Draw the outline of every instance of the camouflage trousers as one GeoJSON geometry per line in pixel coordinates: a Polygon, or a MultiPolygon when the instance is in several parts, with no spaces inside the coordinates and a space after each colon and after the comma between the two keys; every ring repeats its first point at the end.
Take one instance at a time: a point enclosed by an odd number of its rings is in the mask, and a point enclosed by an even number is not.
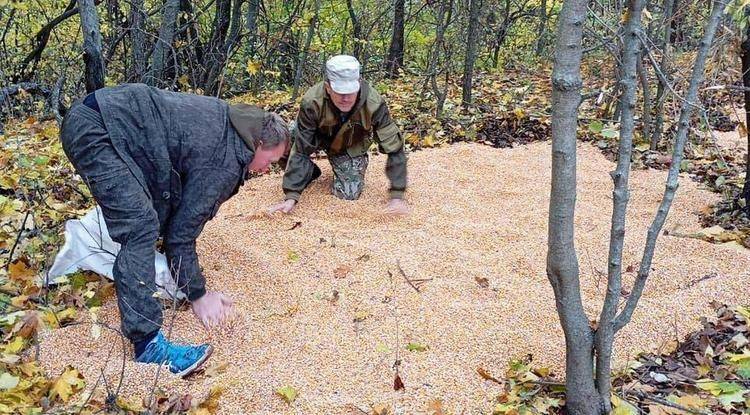
{"type": "Polygon", "coordinates": [[[367,154],[359,156],[353,157],[346,153],[328,157],[333,170],[334,176],[332,187],[332,192],[336,197],[347,200],[355,200],[359,198],[365,186],[365,175],[369,162],[369,158],[367,154]]]}

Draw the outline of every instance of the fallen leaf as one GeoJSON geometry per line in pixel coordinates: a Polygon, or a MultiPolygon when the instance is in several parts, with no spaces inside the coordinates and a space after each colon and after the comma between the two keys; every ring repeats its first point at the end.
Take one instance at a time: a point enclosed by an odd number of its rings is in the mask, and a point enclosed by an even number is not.
{"type": "Polygon", "coordinates": [[[298,395],[297,391],[294,387],[290,386],[284,386],[276,389],[276,394],[280,396],[286,403],[291,404],[295,400],[298,395]]]}
{"type": "Polygon", "coordinates": [[[62,402],[66,402],[70,399],[71,395],[84,387],[85,383],[81,374],[72,367],[68,366],[60,376],[55,381],[51,387],[49,397],[53,400],[59,397],[62,402]]]}
{"type": "Polygon", "coordinates": [[[372,415],[391,415],[392,413],[393,412],[389,409],[391,408],[385,404],[376,404],[372,409],[372,415]]]}
{"type": "Polygon", "coordinates": [[[475,280],[481,288],[488,288],[489,286],[489,282],[488,278],[484,277],[477,277],[479,276],[475,277],[475,280]]]}
{"type": "Polygon", "coordinates": [[[18,385],[20,378],[12,375],[4,371],[0,376],[0,389],[7,390],[13,389],[18,385]]]}
{"type": "Polygon", "coordinates": [[[407,344],[406,348],[408,351],[415,352],[423,352],[427,350],[427,347],[419,343],[413,342],[411,342],[407,344]]]}
{"type": "Polygon", "coordinates": [[[405,386],[400,376],[400,374],[396,373],[394,380],[394,389],[395,391],[404,390],[405,386]]]}
{"type": "Polygon", "coordinates": [[[334,269],[334,277],[337,278],[341,279],[342,278],[346,278],[348,274],[352,271],[352,268],[346,265],[342,265],[334,269]]]}
{"type": "Polygon", "coordinates": [[[228,368],[229,364],[228,362],[220,362],[211,366],[205,370],[205,375],[208,377],[215,377],[222,373],[228,368]]]}
{"type": "Polygon", "coordinates": [[[30,282],[35,274],[34,270],[30,268],[28,264],[24,260],[20,260],[20,259],[15,261],[8,266],[8,275],[11,280],[22,282],[30,282]]]}
{"type": "Polygon", "coordinates": [[[363,321],[368,318],[371,314],[368,310],[359,310],[355,312],[355,315],[353,321],[355,322],[359,322],[363,321]]]}
{"type": "Polygon", "coordinates": [[[439,399],[434,399],[428,403],[427,409],[429,415],[447,415],[443,408],[443,404],[441,400],[439,399]]]}
{"type": "Polygon", "coordinates": [[[615,395],[611,395],[611,402],[613,406],[613,409],[610,415],[639,415],[639,410],[634,406],[627,401],[624,400],[615,395]]]}
{"type": "Polygon", "coordinates": [[[300,258],[299,254],[297,252],[290,250],[287,254],[287,259],[291,262],[295,262],[299,260],[300,258]]]}

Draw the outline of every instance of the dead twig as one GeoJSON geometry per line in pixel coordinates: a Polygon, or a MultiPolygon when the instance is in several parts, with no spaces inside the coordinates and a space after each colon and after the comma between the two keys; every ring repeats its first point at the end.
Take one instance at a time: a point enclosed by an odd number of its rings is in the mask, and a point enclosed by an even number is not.
{"type": "Polygon", "coordinates": [[[396,264],[399,272],[410,286],[418,293],[422,293],[421,292],[418,286],[424,283],[432,280],[432,278],[418,279],[411,280],[405,273],[400,264],[400,260],[397,260],[396,264]]]}

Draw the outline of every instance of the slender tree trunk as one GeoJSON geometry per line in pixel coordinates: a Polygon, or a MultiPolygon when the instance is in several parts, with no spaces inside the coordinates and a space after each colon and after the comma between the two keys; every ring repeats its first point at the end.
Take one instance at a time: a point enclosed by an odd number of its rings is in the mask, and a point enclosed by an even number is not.
{"type": "Polygon", "coordinates": [[[465,59],[464,60],[464,68],[462,88],[462,107],[467,108],[471,105],[472,97],[472,86],[474,65],[477,57],[477,44],[479,20],[481,0],[471,0],[469,15],[469,24],[467,38],[465,59]]]}
{"type": "Polygon", "coordinates": [[[154,46],[151,70],[146,77],[146,83],[153,86],[164,86],[164,71],[167,64],[166,60],[170,57],[175,31],[175,26],[180,4],[180,0],[165,0],[164,6],[159,34],[154,46]]]}
{"type": "Polygon", "coordinates": [[[505,0],[502,22],[498,28],[496,37],[494,42],[492,59],[493,63],[493,68],[497,68],[499,65],[499,54],[505,39],[506,39],[508,33],[509,27],[512,24],[510,20],[510,12],[511,4],[510,0],[505,0]]]}
{"type": "Polygon", "coordinates": [[[426,76],[420,93],[419,102],[421,103],[430,83],[437,100],[440,100],[442,94],[440,90],[437,86],[436,79],[438,75],[438,67],[440,59],[440,51],[443,47],[444,39],[444,34],[447,27],[447,22],[446,15],[452,6],[452,0],[440,0],[436,20],[436,38],[428,56],[428,63],[426,76]]]}
{"type": "Polygon", "coordinates": [[[85,74],[86,88],[87,92],[91,92],[104,87],[105,71],[104,63],[102,53],[102,40],[99,25],[99,21],[96,6],[93,0],[78,0],[84,41],[83,49],[84,49],[85,74]]]}
{"type": "Polygon", "coordinates": [[[681,107],[674,147],[663,198],[652,223],[649,228],[644,249],[637,276],[630,294],[623,309],[616,318],[614,324],[615,333],[629,322],[641,296],[650,272],[657,239],[665,222],[678,186],[678,181],[681,163],[689,129],[689,124],[698,99],[698,91],[703,79],[706,61],[718,26],[727,4],[722,0],[714,0],[710,17],[705,27],[704,33],[695,60],[687,93],[681,107]]]}
{"type": "Polygon", "coordinates": [[[628,6],[627,19],[623,35],[623,58],[620,77],[621,91],[620,105],[621,113],[618,160],[616,170],[610,173],[614,183],[612,216],[608,260],[608,275],[607,290],[595,336],[596,362],[596,387],[606,414],[611,411],[610,397],[611,391],[611,361],[614,336],[614,326],[613,321],[617,313],[622,287],[622,264],[627,206],[629,198],[629,179],[633,138],[635,130],[635,116],[637,92],[637,70],[641,56],[640,52],[642,29],[640,21],[645,0],[630,0],[628,6]]]}
{"type": "Polygon", "coordinates": [[[566,408],[569,414],[599,414],[602,410],[594,382],[593,349],[593,333],[583,307],[580,292],[579,269],[574,240],[574,224],[576,193],[576,141],[578,110],[581,100],[580,91],[582,87],[581,71],[582,45],[582,34],[587,12],[587,0],[565,0],[559,16],[556,40],[554,67],[552,77],[552,116],[551,121],[552,143],[552,164],[549,212],[547,267],[547,275],[553,289],[558,313],[565,337],[566,349],[566,408]]]}
{"type": "Polygon", "coordinates": [[[256,53],[257,31],[258,33],[257,21],[259,13],[260,4],[260,0],[249,0],[246,22],[246,30],[248,34],[247,44],[246,42],[248,56],[252,56],[256,53]]]}
{"type": "Polygon", "coordinates": [[[131,50],[131,64],[128,79],[137,82],[141,82],[145,74],[146,64],[145,32],[144,30],[146,18],[144,10],[144,0],[130,0],[130,28],[131,50]]]}
{"type": "MultiPolygon", "coordinates": [[[[638,59],[637,65],[638,75],[640,80],[643,102],[643,106],[641,122],[642,122],[642,138],[648,140],[651,136],[651,129],[652,119],[651,115],[652,109],[652,100],[647,68],[643,64],[643,54],[641,54],[638,59]]],[[[655,151],[655,148],[651,149],[655,151]]],[[[651,144],[653,147],[653,142],[651,144]]]]}
{"type": "Polygon", "coordinates": [[[404,61],[404,31],[405,21],[404,10],[405,0],[394,0],[394,9],[393,32],[386,62],[386,77],[393,78],[398,76],[398,70],[403,67],[404,61]]]}
{"type": "Polygon", "coordinates": [[[539,24],[537,32],[538,37],[536,42],[535,51],[536,55],[538,56],[542,54],[544,47],[544,39],[546,32],[548,18],[547,7],[547,0],[541,0],[541,4],[539,8],[539,24]]]}
{"type": "Polygon", "coordinates": [[[353,56],[359,60],[361,60],[362,43],[363,39],[362,29],[361,22],[355,11],[351,0],[346,0],[348,12],[352,23],[354,40],[353,51],[353,56]]]}
{"type": "Polygon", "coordinates": [[[304,67],[306,63],[310,47],[317,23],[319,11],[321,4],[321,0],[315,0],[314,13],[310,21],[304,47],[298,64],[294,80],[293,86],[292,101],[296,101],[298,94],[302,76],[304,67]]]}
{"type": "Polygon", "coordinates": [[[205,58],[204,68],[205,76],[202,83],[204,91],[208,95],[215,95],[218,91],[218,79],[223,69],[225,62],[225,56],[224,49],[227,35],[231,20],[231,0],[216,0],[216,9],[213,24],[212,34],[203,54],[205,58]]]}
{"type": "Polygon", "coordinates": [[[666,78],[659,77],[659,82],[657,88],[654,128],[651,139],[651,150],[656,149],[663,133],[664,117],[664,106],[667,95],[667,82],[671,82],[670,68],[671,54],[671,24],[673,13],[673,6],[676,0],[664,0],[664,19],[663,21],[664,33],[659,45],[662,52],[662,56],[660,65],[660,69],[666,78]]]}
{"type": "MultiPolygon", "coordinates": [[[[745,88],[744,94],[745,114],[745,130],[747,134],[748,148],[750,149],[750,24],[748,24],[745,35],[745,39],[742,43],[741,47],[742,53],[741,59],[742,65],[743,85],[745,88]]],[[[745,209],[748,215],[750,215],[750,151],[746,155],[746,177],[743,189],[743,197],[746,203],[745,209]]],[[[750,6],[746,10],[745,16],[750,19],[750,6]]]]}

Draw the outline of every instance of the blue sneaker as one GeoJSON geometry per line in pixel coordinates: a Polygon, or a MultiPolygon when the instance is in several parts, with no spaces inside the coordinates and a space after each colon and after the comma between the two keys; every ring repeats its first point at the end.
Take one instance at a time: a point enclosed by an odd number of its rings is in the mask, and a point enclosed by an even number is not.
{"type": "Polygon", "coordinates": [[[142,354],[134,359],[138,362],[147,363],[166,364],[171,372],[181,377],[187,376],[200,366],[211,354],[213,350],[212,346],[205,344],[195,346],[191,345],[184,345],[173,343],[167,340],[160,331],[146,346],[142,354]]]}

